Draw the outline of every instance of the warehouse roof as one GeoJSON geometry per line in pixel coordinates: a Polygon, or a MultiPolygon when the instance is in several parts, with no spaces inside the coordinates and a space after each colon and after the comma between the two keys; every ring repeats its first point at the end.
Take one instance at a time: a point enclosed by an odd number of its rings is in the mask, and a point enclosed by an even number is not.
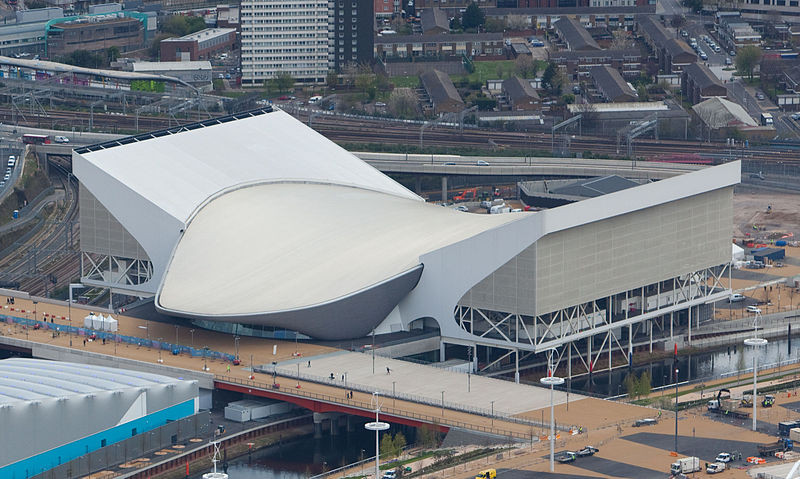
{"type": "Polygon", "coordinates": [[[692,107],[695,112],[706,125],[713,129],[740,126],[758,126],[757,122],[753,119],[741,105],[732,102],[719,97],[715,97],[704,101],[692,107]]]}
{"type": "Polygon", "coordinates": [[[103,391],[110,391],[135,387],[145,387],[154,385],[175,383],[181,380],[166,376],[101,366],[25,358],[11,358],[0,361],[0,404],[51,398],[57,398],[103,391]]]}
{"type": "Polygon", "coordinates": [[[590,50],[600,50],[601,48],[586,29],[577,21],[570,17],[563,17],[554,23],[555,27],[564,40],[568,45],[569,49],[573,51],[590,50]]]}

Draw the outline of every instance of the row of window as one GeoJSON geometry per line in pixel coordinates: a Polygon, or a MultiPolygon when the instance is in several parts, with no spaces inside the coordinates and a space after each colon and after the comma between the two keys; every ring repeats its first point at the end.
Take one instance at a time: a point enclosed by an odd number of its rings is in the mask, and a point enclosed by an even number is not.
{"type": "MultiPolygon", "coordinates": [[[[266,64],[253,65],[260,68],[252,69],[251,68],[245,69],[243,67],[243,73],[245,73],[249,76],[254,76],[271,77],[273,72],[282,71],[290,71],[302,74],[316,74],[320,71],[324,71],[321,65],[313,64],[274,63],[270,63],[266,64]],[[296,70],[298,69],[307,69],[305,70],[296,70]]],[[[326,58],[325,67],[327,64],[327,60],[326,58]]]]}
{"type": "Polygon", "coordinates": [[[325,45],[327,44],[327,42],[319,41],[310,41],[306,42],[292,41],[263,41],[261,42],[251,42],[245,45],[245,46],[249,48],[256,47],[276,47],[280,46],[284,47],[289,46],[300,46],[307,47],[325,45]]]}
{"type": "Polygon", "coordinates": [[[243,3],[241,5],[242,10],[249,9],[286,9],[309,8],[315,8],[326,7],[326,3],[303,3],[281,4],[259,2],[259,3],[243,3]]]}
{"type": "MultiPolygon", "coordinates": [[[[247,55],[242,55],[242,61],[252,62],[257,61],[295,60],[293,61],[304,60],[321,60],[326,58],[326,53],[321,51],[316,53],[318,55],[287,55],[287,53],[292,53],[284,50],[278,50],[274,52],[277,55],[257,56],[253,56],[253,52],[251,52],[247,55]]],[[[265,51],[257,50],[254,54],[264,55],[269,53],[271,51],[265,51]]]]}
{"type": "MultiPolygon", "coordinates": [[[[345,33],[343,32],[339,32],[338,37],[339,38],[343,38],[345,37],[345,33]]],[[[357,36],[357,32],[352,32],[351,36],[353,37],[351,38],[356,38],[357,36]]],[[[329,40],[332,40],[336,37],[332,34],[328,36],[329,40]]]]}
{"type": "Polygon", "coordinates": [[[321,28],[321,26],[294,26],[278,27],[276,26],[274,27],[243,28],[243,32],[247,33],[252,32],[268,32],[291,31],[315,31],[320,33],[319,36],[324,36],[328,30],[327,28],[321,28]]]}
{"type": "MultiPolygon", "coordinates": [[[[352,23],[357,23],[357,19],[358,18],[354,17],[351,19],[352,23]]],[[[340,17],[339,19],[339,23],[344,23],[344,18],[340,17]]]]}

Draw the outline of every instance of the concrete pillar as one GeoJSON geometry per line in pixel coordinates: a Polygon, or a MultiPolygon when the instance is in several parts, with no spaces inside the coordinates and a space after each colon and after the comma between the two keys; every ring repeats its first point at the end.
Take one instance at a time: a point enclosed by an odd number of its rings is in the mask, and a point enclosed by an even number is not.
{"type": "Polygon", "coordinates": [[[519,384],[520,380],[519,367],[519,351],[517,348],[515,351],[515,383],[519,384]]]}
{"type": "Polygon", "coordinates": [[[690,306],[688,309],[688,344],[691,345],[692,337],[692,309],[690,306]]]}
{"type": "Polygon", "coordinates": [[[420,194],[421,194],[422,190],[422,180],[421,176],[417,176],[415,179],[415,193],[420,194]]]}
{"type": "Polygon", "coordinates": [[[346,417],[346,423],[347,431],[350,432],[354,432],[355,430],[355,422],[352,416],[348,415],[344,417],[346,417]]]}
{"type": "Polygon", "coordinates": [[[448,191],[447,178],[446,176],[442,176],[441,186],[442,192],[442,202],[445,203],[448,201],[448,191]]]}
{"type": "Polygon", "coordinates": [[[331,435],[335,436],[339,436],[340,422],[341,416],[333,416],[330,420],[330,427],[331,435]]]}
{"type": "Polygon", "coordinates": [[[323,431],[322,424],[323,420],[325,419],[325,415],[320,413],[313,413],[314,431],[314,438],[319,440],[322,436],[323,431]]]}
{"type": "Polygon", "coordinates": [[[445,343],[444,341],[440,341],[439,350],[440,354],[439,357],[439,361],[443,363],[446,359],[445,350],[445,343]]]}

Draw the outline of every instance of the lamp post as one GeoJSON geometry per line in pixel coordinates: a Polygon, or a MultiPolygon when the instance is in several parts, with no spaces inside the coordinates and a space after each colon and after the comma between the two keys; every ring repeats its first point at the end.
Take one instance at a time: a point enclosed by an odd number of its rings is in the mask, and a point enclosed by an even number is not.
{"type": "Polygon", "coordinates": [[[674,369],[675,375],[675,432],[674,444],[676,454],[678,451],[678,376],[679,370],[677,367],[674,369]]]}
{"type": "Polygon", "coordinates": [[[754,337],[745,340],[744,343],[747,346],[751,346],[755,349],[753,359],[753,386],[752,405],[753,409],[752,418],[752,430],[757,431],[757,380],[758,358],[759,348],[766,345],[768,343],[767,339],[758,337],[757,323],[760,316],[760,312],[756,312],[753,324],[754,328],[754,337]]]}
{"type": "Polygon", "coordinates": [[[379,422],[379,411],[380,407],[378,401],[378,392],[374,392],[373,396],[375,403],[375,410],[376,418],[374,422],[366,423],[365,425],[365,429],[375,431],[375,479],[379,478],[379,432],[389,429],[389,424],[384,422],[379,422]]]}
{"type": "Polygon", "coordinates": [[[163,340],[164,339],[159,337],[158,339],[159,343],[158,351],[159,355],[158,361],[159,363],[163,363],[162,354],[162,350],[161,343],[163,340]]]}
{"type": "Polygon", "coordinates": [[[175,325],[176,337],[175,342],[175,346],[177,346],[179,341],[178,339],[178,335],[179,325],[175,325]]]}
{"type": "Polygon", "coordinates": [[[204,371],[208,371],[209,369],[207,365],[207,353],[209,349],[206,345],[203,349],[203,353],[204,365],[203,369],[204,371]]]}
{"type": "Polygon", "coordinates": [[[148,349],[149,348],[151,347],[149,333],[149,327],[146,325],[139,325],[138,328],[146,330],[146,337],[148,345],[148,349]]]}
{"type": "Polygon", "coordinates": [[[237,334],[234,338],[235,346],[235,357],[238,361],[239,357],[239,344],[240,338],[237,334]]]}
{"type": "Polygon", "coordinates": [[[194,329],[190,329],[191,339],[191,346],[193,350],[194,348],[194,338],[193,340],[195,330],[194,329]]]}
{"type": "Polygon", "coordinates": [[[494,405],[495,401],[491,401],[491,427],[493,428],[494,410],[494,405]]]}
{"type": "Polygon", "coordinates": [[[72,347],[72,334],[71,329],[72,331],[71,318],[71,305],[73,301],[73,289],[83,289],[85,286],[79,283],[70,283],[68,289],[69,289],[68,308],[68,317],[70,333],[70,347],[72,347]]]}
{"type": "Polygon", "coordinates": [[[564,384],[564,379],[559,377],[553,376],[552,367],[552,355],[555,350],[551,349],[548,356],[548,376],[541,378],[540,381],[543,385],[550,387],[550,409],[551,413],[550,422],[550,472],[554,472],[554,460],[555,438],[554,413],[554,386],[564,384]]]}

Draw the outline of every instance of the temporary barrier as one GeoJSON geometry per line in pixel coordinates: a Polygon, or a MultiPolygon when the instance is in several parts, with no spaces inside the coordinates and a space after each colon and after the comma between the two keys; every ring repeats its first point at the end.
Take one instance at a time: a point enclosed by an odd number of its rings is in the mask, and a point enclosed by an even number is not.
{"type": "Polygon", "coordinates": [[[1,315],[2,321],[8,324],[18,324],[36,329],[51,330],[66,334],[72,334],[83,337],[88,337],[94,335],[97,339],[141,346],[164,350],[176,354],[188,354],[194,357],[205,357],[211,359],[217,359],[232,362],[236,359],[234,355],[204,348],[200,349],[161,341],[123,335],[112,332],[95,330],[87,327],[74,326],[11,316],[1,315]]]}

